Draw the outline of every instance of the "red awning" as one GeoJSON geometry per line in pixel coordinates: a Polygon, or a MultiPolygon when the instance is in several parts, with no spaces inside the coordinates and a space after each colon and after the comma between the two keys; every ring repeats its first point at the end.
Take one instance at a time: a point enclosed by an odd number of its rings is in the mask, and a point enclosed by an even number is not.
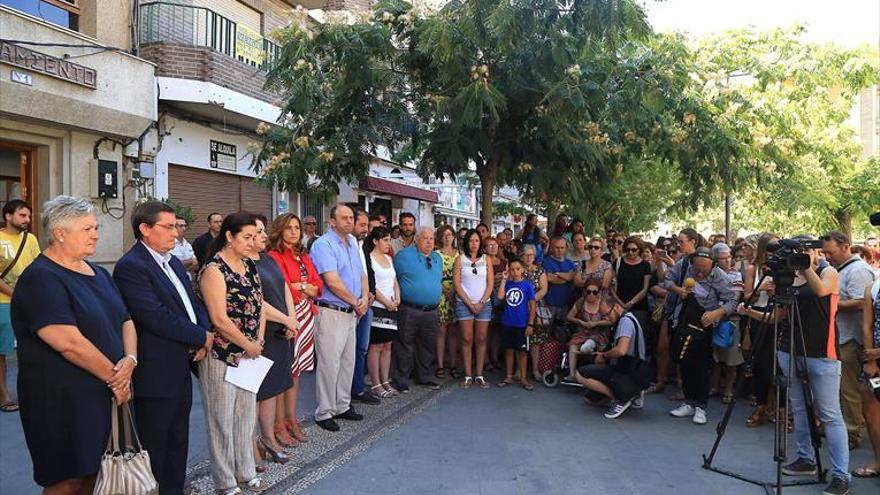
{"type": "Polygon", "coordinates": [[[438,203],[438,192],[376,177],[368,176],[360,181],[359,188],[363,190],[392,195],[433,203],[438,203]]]}

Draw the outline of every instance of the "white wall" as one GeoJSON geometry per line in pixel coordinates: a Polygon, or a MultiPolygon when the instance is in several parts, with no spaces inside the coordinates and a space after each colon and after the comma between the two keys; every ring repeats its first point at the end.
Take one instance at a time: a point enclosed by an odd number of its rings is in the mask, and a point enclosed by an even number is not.
{"type": "Polygon", "coordinates": [[[168,164],[182,165],[209,170],[220,173],[227,173],[251,177],[256,175],[250,168],[252,158],[247,149],[248,144],[255,141],[254,136],[244,135],[238,133],[226,132],[210,127],[176,118],[168,115],[165,119],[165,131],[171,133],[164,137],[161,149],[155,158],[156,168],[155,190],[154,195],[159,198],[168,197],[168,164]],[[211,139],[237,146],[237,170],[234,172],[210,168],[210,143],[211,139]]]}

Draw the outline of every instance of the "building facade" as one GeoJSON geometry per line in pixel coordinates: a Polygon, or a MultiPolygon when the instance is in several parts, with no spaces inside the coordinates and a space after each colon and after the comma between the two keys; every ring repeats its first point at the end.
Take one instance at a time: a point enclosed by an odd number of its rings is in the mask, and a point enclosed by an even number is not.
{"type": "Polygon", "coordinates": [[[39,224],[39,209],[43,202],[61,193],[91,198],[98,207],[102,238],[93,261],[104,264],[113,264],[133,237],[126,223],[142,182],[138,177],[142,140],[154,126],[157,116],[154,64],[131,54],[130,3],[99,0],[76,0],[34,1],[0,0],[0,117],[0,204],[17,197],[32,205],[35,215],[31,230],[41,238],[46,236],[39,224]]]}

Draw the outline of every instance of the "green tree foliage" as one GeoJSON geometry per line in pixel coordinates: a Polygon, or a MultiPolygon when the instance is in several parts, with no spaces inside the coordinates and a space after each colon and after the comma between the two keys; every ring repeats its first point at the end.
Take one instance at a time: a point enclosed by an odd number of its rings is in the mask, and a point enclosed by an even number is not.
{"type": "MultiPolygon", "coordinates": [[[[743,143],[736,131],[719,124],[690,79],[692,57],[679,38],[654,36],[637,1],[628,0],[452,0],[438,13],[426,13],[400,0],[382,0],[371,13],[346,22],[334,20],[310,30],[303,18],[277,35],[284,47],[268,84],[285,92],[281,126],[261,128],[266,143],[255,151],[254,163],[263,178],[291,191],[335,190],[340,180],[355,180],[366,174],[371,157],[381,146],[393,151],[398,159],[415,162],[422,177],[458,175],[474,167],[483,189],[482,216],[487,223],[492,219],[492,192],[498,184],[513,184],[538,202],[594,210],[616,179],[677,171],[686,194],[672,199],[695,206],[720,188],[730,189],[750,176],[749,165],[740,160],[743,143]]],[[[624,204],[596,219],[597,223],[647,221],[623,216],[624,204]]]]}
{"type": "MultiPolygon", "coordinates": [[[[877,50],[867,47],[848,49],[833,45],[804,42],[804,27],[768,31],[738,30],[699,40],[694,51],[698,74],[694,77],[702,87],[704,98],[719,110],[721,124],[734,123],[748,132],[746,160],[761,172],[749,186],[737,190],[734,214],[736,226],[752,230],[769,230],[786,234],[802,232],[820,233],[832,229],[853,232],[853,218],[861,219],[855,230],[864,233],[866,214],[880,206],[880,164],[875,157],[864,157],[855,131],[848,119],[860,92],[880,82],[880,67],[877,50]]],[[[718,216],[719,208],[708,211],[718,216]]]]}

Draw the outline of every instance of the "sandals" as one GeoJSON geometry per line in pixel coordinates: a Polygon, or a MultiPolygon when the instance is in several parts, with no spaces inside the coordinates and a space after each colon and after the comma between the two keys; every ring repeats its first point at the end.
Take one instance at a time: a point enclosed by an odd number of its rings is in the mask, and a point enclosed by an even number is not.
{"type": "Polygon", "coordinates": [[[20,407],[16,401],[11,400],[0,403],[0,411],[10,413],[19,411],[20,407]]]}
{"type": "Polygon", "coordinates": [[[261,493],[265,491],[269,488],[269,484],[260,478],[256,477],[245,483],[241,483],[240,486],[245,489],[254,493],[261,493]]]}
{"type": "Polygon", "coordinates": [[[522,381],[521,380],[520,385],[524,390],[529,391],[533,391],[534,387],[530,382],[526,381],[522,381]]]}
{"type": "Polygon", "coordinates": [[[449,376],[454,379],[460,379],[462,376],[461,372],[455,367],[451,367],[449,371],[449,376]]]}
{"type": "Polygon", "coordinates": [[[486,381],[483,376],[478,376],[474,378],[474,383],[480,386],[481,388],[486,389],[490,388],[490,386],[486,381]]]}
{"type": "Polygon", "coordinates": [[[289,433],[286,425],[282,423],[275,426],[274,431],[275,441],[283,448],[294,448],[299,446],[300,441],[289,433]]]}
{"type": "Polygon", "coordinates": [[[460,385],[460,387],[466,389],[470,388],[473,382],[473,378],[469,376],[465,376],[464,379],[460,385]]]}
{"type": "Polygon", "coordinates": [[[371,391],[373,395],[381,398],[388,398],[393,397],[393,393],[386,389],[382,384],[378,384],[371,387],[371,391]]]}
{"type": "Polygon", "coordinates": [[[851,472],[852,476],[859,478],[869,478],[880,477],[880,469],[872,466],[863,466],[851,472]]]}
{"type": "Polygon", "coordinates": [[[442,367],[441,367],[437,369],[435,373],[435,377],[438,379],[445,379],[446,377],[446,369],[442,367]]]}
{"type": "Polygon", "coordinates": [[[757,427],[767,423],[770,418],[768,412],[766,408],[759,405],[755,410],[749,417],[746,421],[746,427],[757,427]]]}
{"type": "Polygon", "coordinates": [[[395,397],[400,395],[400,392],[396,389],[390,384],[390,381],[384,381],[386,382],[382,382],[381,386],[387,391],[391,394],[391,396],[395,397]]]}
{"type": "Polygon", "coordinates": [[[304,443],[308,442],[308,437],[302,430],[297,420],[295,418],[285,420],[285,425],[290,436],[295,439],[300,443],[304,443]]]}
{"type": "Polygon", "coordinates": [[[511,384],[514,383],[513,376],[506,376],[502,381],[498,382],[496,386],[500,388],[506,387],[506,386],[511,384]]]}

